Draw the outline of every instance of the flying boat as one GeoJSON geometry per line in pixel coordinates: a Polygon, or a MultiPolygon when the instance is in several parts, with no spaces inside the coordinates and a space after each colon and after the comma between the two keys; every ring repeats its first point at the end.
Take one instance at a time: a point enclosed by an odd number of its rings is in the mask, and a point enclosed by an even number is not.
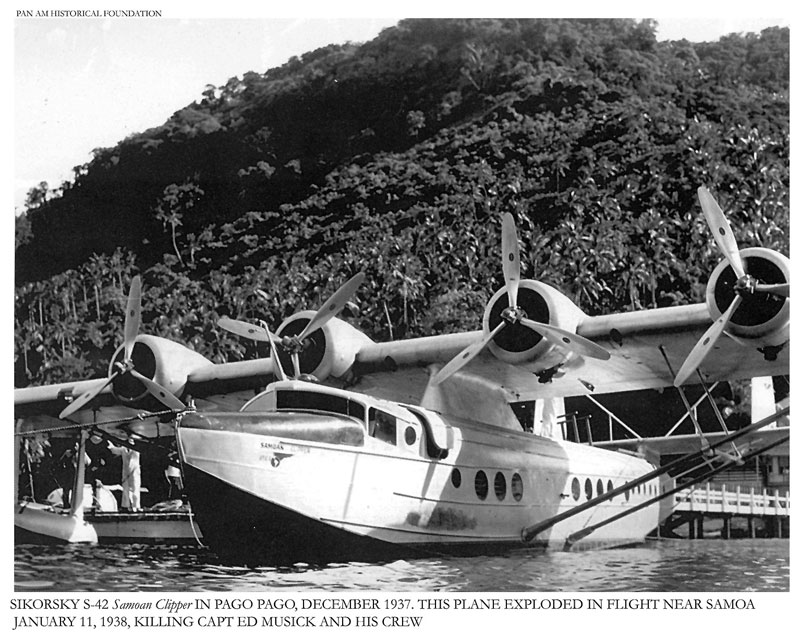
{"type": "Polygon", "coordinates": [[[701,208],[723,257],[709,278],[705,303],[589,317],[556,288],[535,279],[521,279],[519,244],[512,215],[502,215],[501,238],[503,285],[489,300],[479,330],[378,343],[338,316],[364,279],[356,273],[316,311],[299,311],[273,331],[264,323],[223,317],[220,326],[242,337],[269,344],[270,357],[218,365],[172,340],[139,334],[141,283],[137,275],[131,283],[123,343],[114,355],[107,378],[18,390],[14,393],[18,417],[58,411],[60,419],[89,425],[103,399],[130,407],[154,406],[171,413],[187,491],[205,542],[223,558],[253,564],[385,558],[425,554],[489,553],[506,548],[576,549],[638,544],[670,514],[673,493],[748,459],[787,445],[788,427],[775,427],[788,408],[735,432],[704,432],[695,421],[695,436],[667,448],[679,456],[662,465],[655,443],[646,439],[588,444],[568,440],[563,421],[565,398],[676,386],[691,418],[692,409],[681,388],[689,381],[701,383],[711,402],[708,383],[788,373],[789,307],[789,259],[763,246],[739,249],[724,214],[707,189],[698,189],[701,208]],[[520,401],[534,405],[531,421],[523,423],[513,409],[520,401]]]}

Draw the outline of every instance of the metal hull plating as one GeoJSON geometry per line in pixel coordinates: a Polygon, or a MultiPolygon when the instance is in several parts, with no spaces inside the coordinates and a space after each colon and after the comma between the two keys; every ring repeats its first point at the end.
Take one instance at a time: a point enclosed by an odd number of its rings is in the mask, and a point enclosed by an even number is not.
{"type": "MultiPolygon", "coordinates": [[[[223,556],[251,563],[286,563],[406,556],[422,553],[478,553],[518,546],[562,549],[570,533],[631,508],[658,493],[655,480],[630,494],[620,496],[558,523],[527,545],[521,539],[521,529],[560,514],[594,496],[652,471],[654,466],[638,457],[545,438],[520,431],[475,425],[449,425],[452,440],[444,460],[429,457],[423,437],[404,437],[401,429],[394,444],[366,435],[361,443],[312,440],[281,427],[281,419],[296,420],[303,414],[282,412],[201,414],[186,416],[177,428],[187,487],[205,542],[223,556]]],[[[581,542],[581,547],[625,545],[640,542],[659,524],[659,509],[656,503],[595,531],[581,542]]],[[[331,433],[341,429],[343,418],[316,416],[315,421],[331,420],[331,433]]]]}

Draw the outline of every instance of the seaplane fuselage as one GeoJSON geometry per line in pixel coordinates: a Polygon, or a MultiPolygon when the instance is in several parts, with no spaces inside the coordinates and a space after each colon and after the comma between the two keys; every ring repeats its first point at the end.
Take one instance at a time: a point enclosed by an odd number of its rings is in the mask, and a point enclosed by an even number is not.
{"type": "MultiPolygon", "coordinates": [[[[512,424],[506,428],[447,418],[432,411],[299,380],[274,383],[235,412],[190,412],[179,418],[177,434],[189,498],[207,543],[223,557],[254,564],[386,558],[435,553],[491,553],[503,548],[528,546],[561,549],[571,533],[622,512],[658,494],[658,478],[556,524],[526,544],[520,535],[524,528],[543,521],[653,471],[654,465],[639,456],[531,434],[512,424]]],[[[657,502],[598,529],[581,541],[582,546],[617,546],[641,542],[660,522],[657,502]]]]}

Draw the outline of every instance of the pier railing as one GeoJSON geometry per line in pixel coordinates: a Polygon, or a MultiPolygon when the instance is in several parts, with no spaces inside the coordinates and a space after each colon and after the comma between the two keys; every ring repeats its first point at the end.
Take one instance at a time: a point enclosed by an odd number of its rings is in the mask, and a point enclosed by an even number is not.
{"type": "Polygon", "coordinates": [[[732,489],[723,484],[718,488],[708,483],[681,491],[675,494],[674,510],[681,512],[697,512],[749,516],[790,516],[790,496],[788,491],[782,494],[777,490],[770,490],[764,489],[757,491],[751,487],[742,488],[738,486],[732,489]]]}

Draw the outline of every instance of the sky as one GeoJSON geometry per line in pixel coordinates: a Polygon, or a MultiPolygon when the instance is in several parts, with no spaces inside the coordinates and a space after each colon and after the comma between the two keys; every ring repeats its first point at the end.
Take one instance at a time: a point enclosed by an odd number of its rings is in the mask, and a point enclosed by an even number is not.
{"type": "MultiPolygon", "coordinates": [[[[381,30],[397,23],[401,17],[361,18],[357,17],[253,17],[253,13],[224,18],[203,12],[194,5],[191,14],[165,9],[161,18],[148,19],[14,18],[13,23],[14,149],[13,190],[15,213],[21,212],[28,189],[45,180],[52,188],[73,177],[73,168],[89,161],[95,148],[114,146],[127,136],[161,124],[176,111],[200,98],[207,84],[222,85],[230,78],[251,71],[262,72],[286,62],[289,58],[331,43],[362,42],[375,38],[381,30]]],[[[739,16],[729,7],[729,11],[690,18],[655,18],[659,24],[659,39],[714,40],[727,33],[755,31],[771,25],[789,26],[788,17],[739,16]]],[[[59,6],[51,1],[30,9],[59,6]]],[[[634,5],[633,16],[642,8],[634,5]]],[[[63,8],[77,8],[69,2],[63,8]]]]}

